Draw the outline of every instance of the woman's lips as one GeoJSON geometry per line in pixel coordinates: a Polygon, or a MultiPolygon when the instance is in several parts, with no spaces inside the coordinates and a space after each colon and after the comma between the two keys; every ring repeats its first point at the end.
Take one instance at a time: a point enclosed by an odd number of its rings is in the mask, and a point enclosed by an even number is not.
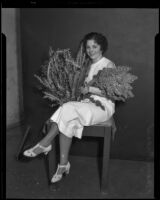
{"type": "Polygon", "coordinates": [[[96,54],[89,54],[90,56],[94,56],[96,54]]]}

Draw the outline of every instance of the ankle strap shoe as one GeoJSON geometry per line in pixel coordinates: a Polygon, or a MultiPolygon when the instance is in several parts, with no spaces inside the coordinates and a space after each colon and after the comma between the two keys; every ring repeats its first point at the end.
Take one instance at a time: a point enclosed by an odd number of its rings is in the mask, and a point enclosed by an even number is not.
{"type": "Polygon", "coordinates": [[[47,146],[49,147],[45,147],[41,145],[39,143],[33,147],[29,149],[24,151],[23,154],[24,156],[31,157],[35,157],[40,154],[43,153],[46,155],[47,155],[50,150],[51,152],[52,146],[52,145],[47,146]],[[35,153],[34,151],[36,148],[40,148],[41,152],[39,153],[35,153]]]}
{"type": "Polygon", "coordinates": [[[53,176],[51,180],[51,183],[54,183],[60,181],[62,179],[63,175],[68,175],[70,170],[70,166],[71,166],[69,162],[65,165],[62,165],[58,164],[58,167],[55,174],[53,176]],[[62,171],[60,174],[59,170],[62,169],[62,171]]]}

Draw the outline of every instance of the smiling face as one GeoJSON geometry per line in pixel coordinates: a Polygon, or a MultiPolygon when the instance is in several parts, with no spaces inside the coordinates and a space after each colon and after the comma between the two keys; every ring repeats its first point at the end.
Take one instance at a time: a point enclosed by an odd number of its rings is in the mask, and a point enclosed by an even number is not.
{"type": "Polygon", "coordinates": [[[88,56],[89,56],[93,63],[94,63],[101,59],[102,57],[102,55],[101,46],[94,41],[96,40],[88,40],[86,44],[86,52],[88,56]]]}

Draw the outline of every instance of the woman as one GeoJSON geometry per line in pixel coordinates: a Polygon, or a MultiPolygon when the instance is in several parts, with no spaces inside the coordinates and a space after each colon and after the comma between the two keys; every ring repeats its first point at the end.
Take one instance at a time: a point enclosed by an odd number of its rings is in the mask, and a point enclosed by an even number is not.
{"type": "Polygon", "coordinates": [[[83,94],[92,93],[91,97],[95,100],[99,100],[105,109],[100,108],[102,107],[97,106],[92,102],[88,99],[85,99],[80,102],[72,101],[66,103],[59,107],[57,111],[51,116],[50,120],[53,122],[49,131],[47,135],[36,145],[30,149],[24,151],[23,155],[30,157],[34,157],[41,153],[47,154],[51,150],[52,146],[51,147],[51,142],[57,134],[59,134],[60,148],[60,162],[57,169],[56,173],[52,176],[51,182],[54,183],[61,180],[64,173],[68,175],[70,168],[70,164],[68,160],[69,152],[72,141],[72,136],[77,137],[81,139],[84,126],[88,126],[100,123],[105,121],[109,119],[114,114],[115,110],[115,104],[110,100],[102,96],[101,92],[98,88],[92,87],[88,87],[87,84],[93,77],[93,75],[97,74],[99,70],[103,69],[104,67],[111,68],[115,66],[111,61],[103,56],[105,51],[107,50],[108,44],[107,40],[102,34],[94,32],[90,32],[92,33],[87,34],[82,41],[82,44],[85,50],[85,53],[90,60],[91,64],[89,70],[88,75],[85,80],[86,86],[80,90],[83,94]]]}

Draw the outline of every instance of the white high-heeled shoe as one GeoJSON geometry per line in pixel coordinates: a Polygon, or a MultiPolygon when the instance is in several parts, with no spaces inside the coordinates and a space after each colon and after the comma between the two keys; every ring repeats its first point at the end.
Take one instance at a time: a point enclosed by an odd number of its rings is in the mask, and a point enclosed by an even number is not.
{"type": "Polygon", "coordinates": [[[64,174],[67,174],[65,175],[69,174],[70,166],[71,166],[69,162],[65,165],[62,165],[58,164],[58,167],[56,172],[53,176],[51,180],[51,183],[55,183],[61,180],[64,174]],[[58,172],[60,168],[64,168],[65,170],[60,174],[58,174],[58,172]]]}
{"type": "Polygon", "coordinates": [[[49,147],[45,147],[41,145],[39,143],[33,147],[29,149],[24,151],[23,154],[24,155],[28,157],[35,157],[40,154],[43,153],[46,155],[47,155],[50,150],[51,152],[52,146],[52,145],[47,146],[49,147]],[[34,153],[34,151],[36,148],[40,148],[42,151],[39,153],[34,153]]]}

